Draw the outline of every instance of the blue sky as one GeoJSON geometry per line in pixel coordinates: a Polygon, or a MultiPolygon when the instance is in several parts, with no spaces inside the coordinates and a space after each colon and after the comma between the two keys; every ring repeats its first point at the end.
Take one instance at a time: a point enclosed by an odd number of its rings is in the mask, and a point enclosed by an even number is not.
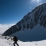
{"type": "Polygon", "coordinates": [[[37,0],[0,0],[0,24],[11,24],[16,23],[22,19],[26,14],[34,8],[41,3],[42,3],[46,2],[46,0],[40,0],[38,3],[37,0]]]}

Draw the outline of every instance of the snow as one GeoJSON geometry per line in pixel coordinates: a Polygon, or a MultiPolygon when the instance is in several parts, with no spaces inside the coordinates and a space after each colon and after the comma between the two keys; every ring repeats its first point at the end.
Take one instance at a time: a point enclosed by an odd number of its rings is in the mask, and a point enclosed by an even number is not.
{"type": "MultiPolygon", "coordinates": [[[[46,46],[46,27],[45,29],[42,25],[41,27],[39,24],[32,29],[33,30],[27,29],[29,30],[23,31],[23,30],[13,34],[12,37],[14,35],[19,36],[17,37],[21,40],[18,40],[18,42],[19,46],[46,46]],[[40,38],[41,38],[41,39],[40,40],[40,38]],[[43,38],[43,39],[42,40],[42,38],[43,38]],[[24,43],[24,41],[25,41],[25,42],[24,43]]],[[[5,39],[5,36],[0,35],[0,46],[13,46],[13,40],[9,39],[10,40],[5,39]]]]}
{"type": "Polygon", "coordinates": [[[18,32],[12,34],[11,36],[15,36],[14,35],[18,37],[20,39],[18,40],[25,41],[37,41],[46,39],[46,27],[45,29],[42,25],[41,27],[39,24],[36,26],[31,30],[29,29],[25,31],[22,30],[18,32]]]}
{"type": "Polygon", "coordinates": [[[11,45],[8,45],[7,40],[3,39],[0,39],[0,46],[9,46],[11,45]]]}
{"type": "MultiPolygon", "coordinates": [[[[40,46],[46,46],[46,40],[42,40],[44,41],[39,41],[35,42],[37,41],[33,42],[28,42],[30,41],[26,42],[18,41],[19,46],[37,46],[35,45],[40,46]]],[[[11,40],[1,39],[0,37],[0,46],[13,46],[13,41],[11,40]]]]}

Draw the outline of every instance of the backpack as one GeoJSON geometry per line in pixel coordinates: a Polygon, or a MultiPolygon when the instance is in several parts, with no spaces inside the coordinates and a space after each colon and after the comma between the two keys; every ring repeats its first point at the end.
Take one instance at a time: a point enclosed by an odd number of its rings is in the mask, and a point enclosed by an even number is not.
{"type": "Polygon", "coordinates": [[[13,39],[13,41],[18,41],[18,37],[14,36],[13,39]]]}

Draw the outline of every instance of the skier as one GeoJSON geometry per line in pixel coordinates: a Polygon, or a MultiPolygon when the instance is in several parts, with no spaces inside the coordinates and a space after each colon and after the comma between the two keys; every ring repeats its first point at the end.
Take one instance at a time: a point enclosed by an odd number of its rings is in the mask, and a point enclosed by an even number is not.
{"type": "Polygon", "coordinates": [[[13,39],[14,43],[12,44],[15,46],[15,44],[18,46],[19,46],[17,42],[18,41],[18,37],[14,36],[13,39]]]}

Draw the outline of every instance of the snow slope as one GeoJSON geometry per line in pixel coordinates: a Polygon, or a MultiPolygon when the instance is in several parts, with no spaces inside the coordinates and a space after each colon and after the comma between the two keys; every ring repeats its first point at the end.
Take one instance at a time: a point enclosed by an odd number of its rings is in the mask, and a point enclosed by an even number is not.
{"type": "MultiPolygon", "coordinates": [[[[35,42],[37,41],[33,42],[26,42],[18,41],[19,46],[46,46],[46,40],[42,40],[44,41],[39,41],[35,42]]],[[[13,41],[9,40],[3,39],[0,38],[0,46],[13,46],[13,41]]]]}
{"type": "Polygon", "coordinates": [[[18,32],[12,34],[11,36],[15,36],[14,35],[18,37],[20,39],[18,40],[25,41],[37,41],[46,39],[46,27],[45,29],[42,25],[41,27],[39,24],[36,26],[31,30],[29,29],[25,31],[22,30],[18,32]]]}
{"type": "Polygon", "coordinates": [[[0,37],[0,46],[9,46],[11,45],[8,45],[8,41],[4,39],[1,39],[0,37]]]}

